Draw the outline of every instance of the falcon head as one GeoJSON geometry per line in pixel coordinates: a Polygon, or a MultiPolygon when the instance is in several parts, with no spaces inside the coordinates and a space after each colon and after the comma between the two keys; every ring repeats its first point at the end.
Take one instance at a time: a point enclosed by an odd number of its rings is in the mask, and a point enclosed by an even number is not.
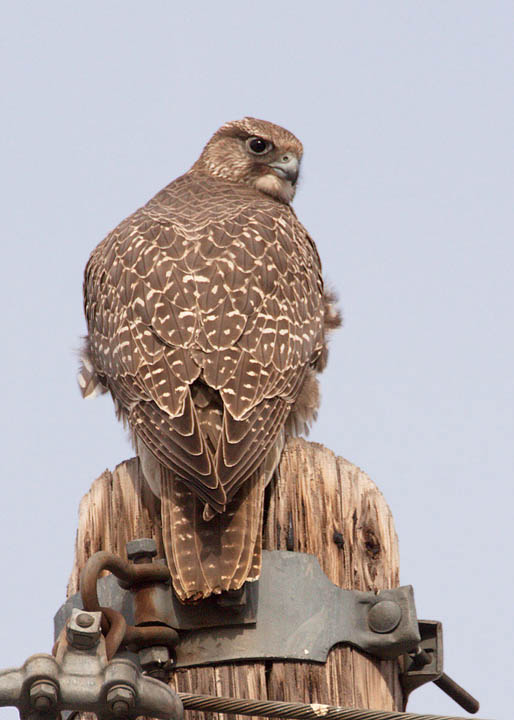
{"type": "Polygon", "coordinates": [[[285,203],[291,202],[295,193],[303,149],[300,142],[293,134],[281,127],[262,120],[247,117],[241,120],[229,122],[222,126],[208,142],[193,169],[209,173],[211,175],[231,181],[244,183],[285,203]]]}

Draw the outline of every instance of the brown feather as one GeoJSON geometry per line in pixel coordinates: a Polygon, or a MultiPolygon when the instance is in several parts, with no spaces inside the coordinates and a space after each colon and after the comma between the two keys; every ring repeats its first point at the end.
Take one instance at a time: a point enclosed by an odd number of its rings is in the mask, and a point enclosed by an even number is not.
{"type": "Polygon", "coordinates": [[[146,462],[152,488],[161,488],[163,521],[167,557],[180,598],[192,599],[235,587],[258,576],[264,488],[279,461],[286,423],[290,431],[307,426],[316,413],[318,394],[312,368],[321,369],[326,361],[326,335],[339,321],[332,296],[324,291],[319,258],[314,244],[288,204],[295,190],[289,181],[275,175],[267,163],[291,153],[300,159],[303,147],[290,132],[266,122],[247,118],[224,126],[211,139],[193,169],[170,184],[110,233],[91,255],[84,279],[85,309],[89,332],[81,374],[81,388],[86,395],[96,387],[110,390],[118,413],[128,423],[143,455],[149,452],[159,465],[146,462]],[[256,134],[274,145],[266,162],[248,154],[246,140],[256,134]]]}

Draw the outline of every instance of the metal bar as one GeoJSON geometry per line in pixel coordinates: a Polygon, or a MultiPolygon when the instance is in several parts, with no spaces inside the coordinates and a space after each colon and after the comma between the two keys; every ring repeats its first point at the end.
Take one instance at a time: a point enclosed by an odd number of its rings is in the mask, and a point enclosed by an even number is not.
{"type": "Polygon", "coordinates": [[[479,709],[479,702],[445,673],[443,672],[441,676],[433,682],[463,708],[470,713],[476,713],[479,709]]]}
{"type": "Polygon", "coordinates": [[[337,707],[328,705],[295,703],[272,701],[244,700],[224,697],[219,697],[186,693],[177,693],[185,709],[192,709],[206,712],[231,713],[253,716],[285,718],[292,718],[300,720],[464,720],[453,716],[442,716],[438,715],[406,713],[400,712],[337,707]]]}

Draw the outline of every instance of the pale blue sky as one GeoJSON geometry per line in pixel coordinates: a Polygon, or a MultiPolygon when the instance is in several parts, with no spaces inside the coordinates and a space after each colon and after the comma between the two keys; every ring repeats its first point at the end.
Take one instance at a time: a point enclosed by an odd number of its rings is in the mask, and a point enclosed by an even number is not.
{"type": "MultiPolygon", "coordinates": [[[[91,250],[112,227],[195,161],[205,141],[222,122],[251,114],[283,125],[299,136],[305,147],[302,182],[294,206],[318,245],[327,276],[340,296],[346,326],[333,340],[329,368],[323,379],[323,407],[312,437],[368,471],[392,507],[400,540],[402,582],[414,584],[419,617],[444,621],[446,671],[483,702],[480,716],[508,720],[512,715],[512,557],[514,348],[513,333],[513,3],[464,0],[238,3],[91,0],[81,4],[50,2],[4,2],[0,21],[3,113],[0,117],[2,152],[2,299],[4,348],[1,358],[4,405],[2,417],[3,500],[0,512],[3,588],[0,623],[0,667],[20,664],[30,654],[51,649],[52,615],[63,600],[71,566],[78,502],[98,473],[132,454],[107,398],[83,403],[76,384],[76,349],[85,330],[81,296],[82,271],[91,250]]],[[[412,712],[465,714],[433,685],[416,691],[408,707],[412,712]]],[[[0,718],[16,718],[16,712],[3,709],[0,718]]]]}

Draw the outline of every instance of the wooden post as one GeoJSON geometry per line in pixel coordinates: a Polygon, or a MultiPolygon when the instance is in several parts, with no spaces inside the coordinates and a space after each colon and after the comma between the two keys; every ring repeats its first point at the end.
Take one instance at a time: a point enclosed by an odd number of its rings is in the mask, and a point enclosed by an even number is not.
{"type": "MultiPolygon", "coordinates": [[[[264,549],[288,549],[316,555],[323,570],[333,582],[343,588],[376,591],[397,586],[399,578],[397,539],[391,514],[380,491],[360,469],[318,444],[295,438],[289,441],[283,454],[277,478],[270,489],[270,501],[264,529],[263,544],[264,549]]],[[[299,662],[258,662],[176,670],[171,684],[181,692],[327,704],[383,710],[403,710],[403,699],[398,677],[398,661],[377,660],[348,647],[336,647],[330,653],[326,664],[299,662]]],[[[153,536],[163,556],[158,504],[150,493],[142,494],[142,479],[137,458],[119,464],[113,473],[106,471],[96,480],[80,505],[75,561],[67,594],[77,593],[79,573],[89,556],[99,550],[112,551],[126,558],[125,544],[128,539],[153,536]]],[[[187,717],[200,720],[206,715],[190,710],[187,717]]]]}

